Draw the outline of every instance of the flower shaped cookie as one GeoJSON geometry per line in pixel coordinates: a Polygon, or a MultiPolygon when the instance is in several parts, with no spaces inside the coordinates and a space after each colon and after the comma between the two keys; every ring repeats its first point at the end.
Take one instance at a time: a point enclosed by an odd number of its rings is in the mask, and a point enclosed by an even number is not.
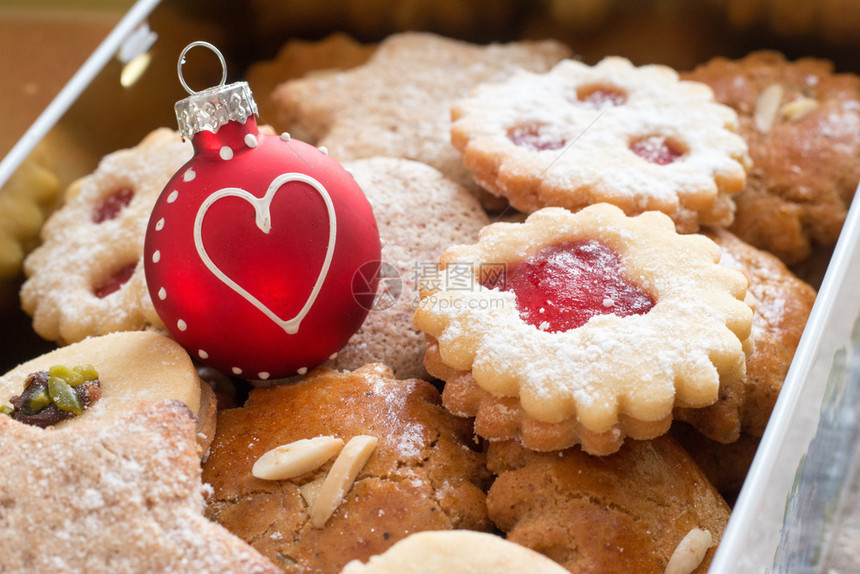
{"type": "Polygon", "coordinates": [[[496,223],[484,229],[477,244],[449,248],[441,257],[440,274],[444,279],[426,287],[414,323],[431,338],[425,362],[430,373],[445,380],[445,406],[460,416],[476,416],[476,432],[492,440],[519,437],[534,450],[557,450],[579,443],[592,454],[608,454],[618,449],[626,436],[652,439],[668,430],[674,407],[701,408],[716,402],[721,386],[742,384],[746,357],[751,351],[752,308],[745,302],[747,281],[741,273],[718,264],[720,250],[711,240],[699,235],[678,235],[669,217],[654,211],[630,218],[613,205],[597,204],[575,214],[559,208],[546,208],[531,215],[524,223],[496,223]],[[466,288],[453,269],[472,269],[473,288],[466,288]]]}
{"type": "Polygon", "coordinates": [[[609,202],[631,215],[655,209],[671,216],[682,232],[695,231],[699,224],[727,226],[733,220],[733,205],[729,196],[743,189],[749,164],[746,144],[736,132],[738,117],[732,109],[715,102],[711,89],[701,83],[679,81],[677,73],[665,66],[634,67],[626,58],[608,57],[593,67],[571,60],[562,61],[546,74],[520,72],[503,83],[482,85],[452,108],[452,145],[462,152],[464,165],[473,172],[476,180],[493,194],[504,196],[520,211],[531,212],[545,206],[559,206],[574,210],[599,202],[609,202]]]}

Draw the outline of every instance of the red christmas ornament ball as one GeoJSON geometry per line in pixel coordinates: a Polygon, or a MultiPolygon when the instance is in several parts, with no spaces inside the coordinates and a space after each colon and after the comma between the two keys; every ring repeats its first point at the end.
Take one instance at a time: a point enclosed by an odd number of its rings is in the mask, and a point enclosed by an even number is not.
{"type": "Polygon", "coordinates": [[[378,229],[369,203],[353,178],[341,165],[313,146],[282,136],[260,134],[253,116],[244,122],[229,121],[214,132],[206,130],[193,134],[194,157],[171,178],[155,205],[145,234],[144,259],[148,289],[157,311],[169,333],[197,359],[224,372],[250,379],[280,378],[305,371],[325,361],[344,346],[361,325],[374,301],[381,250],[378,229]]]}

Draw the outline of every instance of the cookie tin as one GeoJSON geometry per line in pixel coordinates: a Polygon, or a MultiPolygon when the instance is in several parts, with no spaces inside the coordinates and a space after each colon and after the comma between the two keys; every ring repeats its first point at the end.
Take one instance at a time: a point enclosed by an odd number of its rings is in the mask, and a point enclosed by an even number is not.
{"type": "MultiPolygon", "coordinates": [[[[776,572],[806,573],[860,570],[855,541],[860,537],[860,479],[857,470],[860,453],[860,241],[860,202],[855,201],[851,208],[787,378],[710,570],[720,574],[776,572]]],[[[224,3],[216,1],[215,8],[202,2],[138,0],[9,154],[0,163],[0,187],[54,125],[79,133],[81,140],[93,143],[93,134],[104,134],[98,154],[134,144],[148,131],[160,125],[172,125],[171,109],[179,94],[174,77],[175,55],[182,46],[200,37],[201,30],[238,62],[253,60],[253,47],[231,44],[231,27],[247,20],[234,17],[212,18],[224,3]],[[137,53],[152,53],[155,78],[159,78],[159,65],[170,72],[154,94],[151,87],[111,88],[120,72],[117,55],[125,50],[127,62],[137,53]],[[183,15],[179,26],[171,25],[175,14],[183,15]],[[163,117],[151,110],[164,110],[163,117]],[[154,36],[140,31],[151,29],[154,36]]]]}

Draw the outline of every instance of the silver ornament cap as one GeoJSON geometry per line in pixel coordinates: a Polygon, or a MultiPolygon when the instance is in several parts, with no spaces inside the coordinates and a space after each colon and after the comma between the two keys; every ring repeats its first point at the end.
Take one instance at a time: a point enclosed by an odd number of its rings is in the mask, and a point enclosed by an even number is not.
{"type": "Polygon", "coordinates": [[[177,102],[174,107],[180,134],[184,138],[190,138],[195,134],[205,130],[217,133],[220,127],[231,121],[236,121],[244,124],[249,116],[258,114],[257,106],[247,82],[238,82],[225,85],[227,73],[224,57],[216,47],[206,42],[199,41],[188,44],[179,57],[177,69],[181,84],[190,95],[186,98],[177,102]],[[204,46],[216,53],[222,65],[222,80],[217,86],[198,92],[191,89],[185,81],[182,72],[182,66],[185,62],[185,54],[194,46],[204,46]]]}

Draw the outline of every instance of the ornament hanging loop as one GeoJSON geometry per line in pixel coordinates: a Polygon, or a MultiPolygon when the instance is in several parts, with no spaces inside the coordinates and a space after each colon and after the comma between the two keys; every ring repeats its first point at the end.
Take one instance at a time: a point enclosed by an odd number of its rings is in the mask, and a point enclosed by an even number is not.
{"type": "Polygon", "coordinates": [[[177,65],[177,70],[179,81],[188,94],[193,96],[198,93],[189,87],[184,78],[182,71],[182,66],[186,63],[185,58],[186,54],[194,47],[206,47],[216,54],[220,62],[222,70],[222,76],[218,87],[226,85],[227,75],[227,67],[225,59],[222,53],[212,44],[204,41],[195,41],[186,46],[180,54],[177,65]]]}

